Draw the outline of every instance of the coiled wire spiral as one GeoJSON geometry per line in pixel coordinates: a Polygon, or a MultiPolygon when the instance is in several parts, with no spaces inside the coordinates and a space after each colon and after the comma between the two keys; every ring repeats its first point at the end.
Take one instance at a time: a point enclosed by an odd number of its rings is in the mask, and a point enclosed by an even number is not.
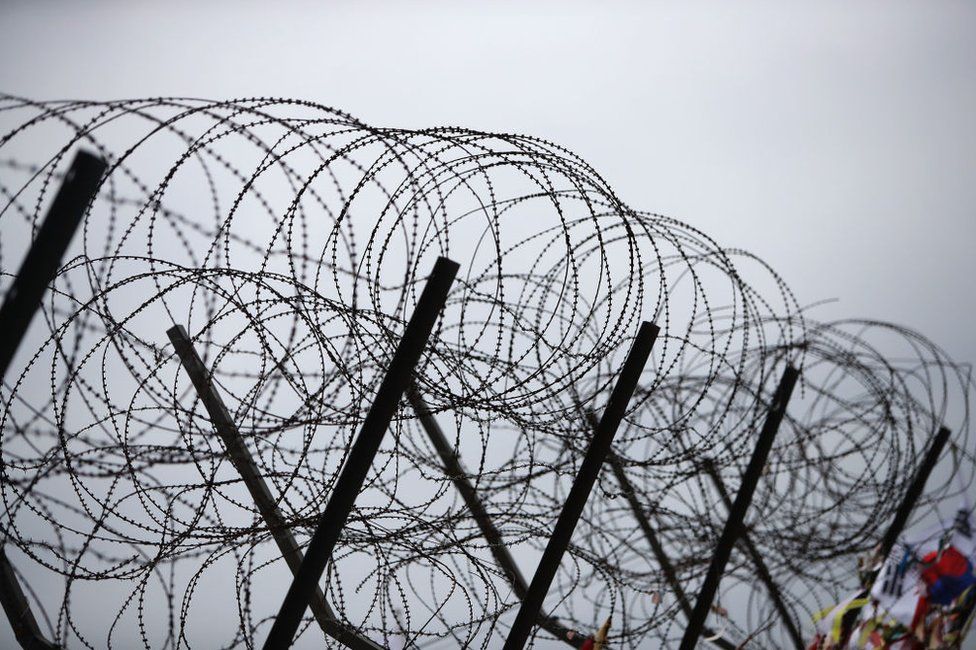
{"type": "MultiPolygon", "coordinates": [[[[217,102],[172,98],[103,102],[37,102],[2,97],[0,291],[8,288],[74,149],[85,148],[102,157],[110,167],[2,389],[2,535],[53,640],[66,647],[252,647],[260,645],[291,577],[164,333],[173,324],[185,325],[295,536],[308,540],[435,257],[449,256],[463,265],[415,379],[524,572],[530,572],[547,540],[591,435],[586,413],[600,413],[640,320],[655,320],[663,330],[613,449],[690,596],[696,593],[727,512],[703,462],[734,491],[783,366],[794,363],[803,373],[753,503],[748,530],[798,622],[850,587],[856,556],[871,550],[934,430],[943,422],[955,430],[951,453],[930,483],[919,513],[971,487],[973,458],[968,433],[969,371],[915,331],[873,321],[814,322],[772,268],[747,252],[723,247],[687,223],[630,208],[579,156],[541,138],[449,128],[410,130],[369,126],[340,111],[306,102],[268,98],[217,102]]],[[[342,620],[382,645],[496,647],[519,604],[407,401],[403,402],[323,583],[327,598],[342,620]]],[[[612,648],[666,647],[680,638],[685,618],[613,473],[603,471],[546,605],[567,627],[588,632],[613,615],[612,648]]],[[[784,632],[746,554],[735,553],[710,625],[755,647],[786,647],[784,632]]],[[[298,645],[337,647],[307,620],[298,645]]]]}

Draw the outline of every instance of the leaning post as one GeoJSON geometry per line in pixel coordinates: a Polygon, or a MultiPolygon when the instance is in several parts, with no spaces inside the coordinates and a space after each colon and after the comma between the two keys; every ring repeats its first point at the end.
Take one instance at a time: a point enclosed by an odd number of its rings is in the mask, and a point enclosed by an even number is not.
{"type": "Polygon", "coordinates": [[[300,567],[287,593],[263,647],[267,650],[283,650],[291,645],[305,611],[332,554],[386,432],[395,414],[402,397],[412,381],[413,372],[425,348],[435,323],[445,304],[459,265],[448,258],[440,257],[436,262],[411,316],[337,481],[332,494],[319,520],[300,567]]]}

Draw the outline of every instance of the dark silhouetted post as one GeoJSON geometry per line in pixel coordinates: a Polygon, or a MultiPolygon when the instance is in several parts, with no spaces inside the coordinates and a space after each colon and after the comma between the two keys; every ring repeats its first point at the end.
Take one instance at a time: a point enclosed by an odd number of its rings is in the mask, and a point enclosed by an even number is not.
{"type": "Polygon", "coordinates": [[[571,489],[537,569],[504,645],[505,650],[522,650],[536,622],[544,601],[592,488],[596,481],[603,463],[611,447],[613,439],[636,387],[659,331],[656,325],[644,321],[640,328],[618,378],[571,489]]]}
{"type": "Polygon", "coordinates": [[[787,366],[774,395],[762,429],[723,530],[680,645],[680,650],[693,650],[698,641],[735,542],[742,528],[743,522],[785,411],[799,374],[793,366],[787,366]]]}
{"type": "MultiPolygon", "coordinates": [[[[0,311],[0,380],[6,376],[6,372],[41,302],[43,295],[60,267],[63,256],[86,210],[93,199],[106,168],[104,161],[87,151],[78,151],[31,245],[11,286],[4,296],[0,311]]],[[[2,548],[0,548],[0,601],[21,646],[29,650],[43,650],[57,647],[43,637],[23,591],[2,548]]]]}
{"type": "Polygon", "coordinates": [[[887,558],[902,532],[919,498],[923,492],[928,479],[940,456],[950,436],[950,430],[943,426],[939,430],[933,439],[930,447],[922,463],[919,467],[901,502],[893,520],[881,542],[880,553],[880,558],[887,558]]]}
{"type": "MultiPolygon", "coordinates": [[[[690,618],[692,607],[677,576],[676,571],[656,533],[645,510],[639,502],[634,488],[618,456],[611,449],[607,459],[624,496],[665,578],[685,616],[690,618]]],[[[737,646],[706,627],[705,636],[714,637],[710,642],[725,650],[736,650],[737,646]]],[[[586,418],[595,432],[598,422],[596,417],[592,412],[586,411],[586,418]]]]}
{"type": "MultiPolygon", "coordinates": [[[[887,560],[898,538],[901,534],[919,498],[923,492],[929,476],[940,456],[942,451],[950,436],[950,432],[946,427],[942,426],[933,438],[931,445],[921,464],[917,469],[912,481],[905,493],[894,518],[880,544],[877,557],[883,562],[887,560]]],[[[877,580],[877,573],[868,585],[864,586],[863,593],[869,594],[873,587],[873,580],[877,580]]],[[[855,615],[860,608],[848,610],[847,616],[855,615]]]]}
{"type": "MultiPolygon", "coordinates": [[[[504,572],[518,599],[524,600],[528,592],[528,585],[504,542],[500,532],[492,521],[469,479],[466,471],[427,405],[414,385],[407,390],[407,397],[440,458],[447,474],[460,494],[479,527],[497,564],[504,572]]],[[[568,635],[570,631],[555,618],[542,615],[538,623],[556,637],[574,647],[580,648],[583,642],[581,634],[570,639],[568,635]]]]}
{"type": "MultiPolygon", "coordinates": [[[[797,650],[804,650],[805,646],[795,621],[790,611],[787,607],[778,586],[773,579],[761,555],[743,525],[739,541],[753,563],[759,577],[766,587],[774,606],[778,613],[794,645],[797,650]]],[[[705,459],[702,464],[705,471],[711,478],[728,512],[731,512],[733,504],[721,476],[710,459],[705,459]]]]}
{"type": "MultiPolygon", "coordinates": [[[[302,553],[264,478],[253,459],[232,418],[211,380],[210,374],[195,349],[186,331],[180,324],[170,329],[167,334],[209,416],[212,423],[233,464],[236,468],[293,575],[297,575],[302,561],[302,553]]],[[[381,650],[381,646],[360,635],[337,620],[317,584],[310,600],[310,607],[321,629],[327,634],[351,648],[358,650],[381,650]]]]}
{"type": "Polygon", "coordinates": [[[95,195],[107,165],[101,159],[86,151],[78,151],[21,265],[16,278],[4,297],[0,312],[0,329],[4,333],[0,340],[0,380],[4,377],[13,358],[47,289],[61,265],[62,258],[84,214],[95,195]]]}
{"type": "Polygon", "coordinates": [[[443,257],[437,260],[417,303],[352,448],[310,542],[304,558],[284,600],[264,646],[265,650],[283,650],[291,645],[304,613],[330,558],[376,454],[404,393],[412,381],[413,371],[421,356],[446,299],[459,267],[457,263],[443,257]]]}
{"type": "Polygon", "coordinates": [[[25,650],[54,650],[59,647],[47,640],[40,631],[38,624],[28,601],[6,556],[4,548],[0,545],[0,602],[9,621],[19,644],[25,650]]]}

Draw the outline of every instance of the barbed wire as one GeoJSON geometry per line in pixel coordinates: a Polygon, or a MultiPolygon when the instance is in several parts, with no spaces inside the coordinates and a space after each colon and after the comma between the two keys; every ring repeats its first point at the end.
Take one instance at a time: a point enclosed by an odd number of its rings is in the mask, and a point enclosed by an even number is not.
{"type": "MultiPolygon", "coordinates": [[[[654,320],[662,331],[613,449],[629,487],[603,471],[546,604],[564,625],[585,635],[612,615],[612,647],[668,646],[680,637],[685,618],[626,496],[642,504],[689,595],[695,594],[727,512],[701,464],[708,462],[734,493],[781,370],[790,362],[803,374],[756,494],[747,529],[798,622],[850,584],[855,559],[876,544],[880,523],[890,518],[931,434],[944,422],[955,431],[952,453],[929,486],[919,512],[971,488],[973,459],[968,435],[969,371],[915,331],[874,321],[813,322],[774,269],[744,250],[725,248],[687,223],[630,208],[579,156],[543,139],[449,127],[413,130],[369,126],[338,110],[306,102],[265,97],[222,102],[177,98],[40,102],[6,96],[1,99],[0,288],[7,290],[64,171],[66,156],[81,147],[97,153],[109,168],[2,391],[2,529],[53,641],[65,647],[253,647],[261,642],[291,578],[283,558],[165,334],[174,325],[184,326],[298,544],[307,543],[435,258],[449,255],[462,267],[414,380],[513,554],[528,569],[546,542],[592,433],[586,413],[600,413],[640,320],[654,320]]],[[[382,645],[493,647],[504,636],[519,602],[411,406],[404,399],[332,560],[323,589],[339,621],[382,645]]],[[[711,625],[756,647],[785,647],[783,631],[745,553],[734,554],[711,625]]],[[[309,616],[298,641],[320,647],[324,640],[309,616]]]]}

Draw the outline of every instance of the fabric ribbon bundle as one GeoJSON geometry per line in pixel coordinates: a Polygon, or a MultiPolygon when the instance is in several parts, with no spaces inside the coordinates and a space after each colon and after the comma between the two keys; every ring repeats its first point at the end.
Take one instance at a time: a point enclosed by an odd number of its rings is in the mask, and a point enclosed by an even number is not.
{"type": "Polygon", "coordinates": [[[809,650],[828,650],[839,648],[878,650],[953,650],[958,648],[970,624],[976,603],[976,574],[973,569],[976,558],[976,537],[973,533],[973,514],[968,504],[960,508],[951,528],[940,525],[911,540],[903,540],[884,562],[874,562],[873,571],[868,572],[863,590],[817,615],[815,622],[816,635],[809,650]]]}

